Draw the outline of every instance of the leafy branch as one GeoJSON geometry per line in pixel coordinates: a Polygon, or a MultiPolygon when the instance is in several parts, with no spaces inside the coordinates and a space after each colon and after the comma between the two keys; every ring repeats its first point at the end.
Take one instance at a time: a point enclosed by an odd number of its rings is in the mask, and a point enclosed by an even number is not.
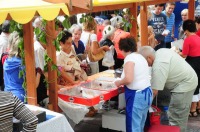
{"type": "Polygon", "coordinates": [[[90,21],[94,20],[92,19],[94,18],[90,15],[92,14],[82,14],[82,16],[79,21],[80,23],[84,23],[90,21]]]}
{"type": "Polygon", "coordinates": [[[41,27],[38,27],[34,29],[34,32],[38,40],[44,44],[47,44],[46,37],[46,30],[45,29],[47,22],[46,20],[42,19],[42,22],[41,27]]]}
{"type": "MultiPolygon", "coordinates": [[[[132,22],[137,20],[136,19],[136,17],[135,19],[133,15],[130,15],[130,10],[129,9],[125,9],[127,10],[123,11],[120,13],[119,10],[115,10],[114,13],[117,17],[119,14],[121,14],[123,23],[123,25],[122,25],[124,29],[124,31],[130,31],[128,30],[132,28],[132,22]]],[[[118,22],[118,19],[117,20],[118,22]]]]}

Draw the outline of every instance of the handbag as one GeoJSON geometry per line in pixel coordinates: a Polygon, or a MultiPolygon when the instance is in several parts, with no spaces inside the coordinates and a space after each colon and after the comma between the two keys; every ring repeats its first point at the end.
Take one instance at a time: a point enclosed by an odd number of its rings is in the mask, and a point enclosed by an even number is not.
{"type": "MultiPolygon", "coordinates": [[[[74,55],[76,55],[77,62],[78,61],[79,61],[81,69],[83,69],[87,76],[91,75],[92,71],[90,65],[88,63],[87,59],[83,57],[86,55],[83,54],[79,54],[77,56],[73,48],[72,49],[72,53],[73,51],[74,55]],[[86,60],[86,63],[81,63],[81,61],[84,61],[82,60],[86,60]]],[[[84,74],[84,73],[83,72],[83,74],[84,74]]]]}
{"type": "MultiPolygon", "coordinates": [[[[104,57],[105,53],[105,51],[103,50],[100,52],[96,54],[93,54],[91,50],[91,49],[87,52],[89,60],[92,62],[96,62],[100,60],[104,57]]],[[[92,47],[91,46],[91,42],[90,39],[91,33],[89,36],[88,42],[86,46],[92,47]]],[[[100,47],[99,43],[97,42],[95,42],[93,43],[92,44],[97,46],[94,47],[97,47],[98,50],[100,47]]]]}
{"type": "Polygon", "coordinates": [[[87,76],[90,76],[92,72],[92,70],[90,66],[86,60],[86,63],[82,64],[80,64],[81,68],[86,72],[87,76]]]}
{"type": "Polygon", "coordinates": [[[150,125],[160,125],[160,123],[161,111],[157,106],[157,95],[156,98],[156,106],[153,105],[151,106],[154,112],[153,111],[150,115],[150,125]]]}
{"type": "Polygon", "coordinates": [[[90,76],[92,72],[90,65],[89,65],[87,60],[84,54],[79,54],[78,53],[77,58],[81,61],[85,60],[85,63],[80,63],[80,67],[85,71],[88,76],[90,76]]]}
{"type": "Polygon", "coordinates": [[[157,107],[153,105],[151,106],[153,109],[155,111],[150,114],[150,124],[153,125],[159,125],[160,124],[161,110],[157,107]]]}

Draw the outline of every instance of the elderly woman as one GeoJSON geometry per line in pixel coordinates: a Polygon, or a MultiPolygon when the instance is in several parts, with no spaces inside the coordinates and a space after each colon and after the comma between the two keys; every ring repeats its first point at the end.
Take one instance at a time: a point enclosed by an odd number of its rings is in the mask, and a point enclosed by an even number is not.
{"type": "Polygon", "coordinates": [[[182,25],[183,27],[183,22],[188,19],[188,9],[183,9],[181,12],[181,16],[182,20],[180,24],[179,23],[178,33],[179,31],[178,39],[184,39],[185,37],[183,29],[182,25]]]}
{"type": "MultiPolygon", "coordinates": [[[[105,27],[102,33],[103,35],[103,37],[100,43],[101,48],[102,46],[106,46],[106,45],[110,47],[111,46],[113,45],[114,47],[114,42],[113,44],[112,40],[114,36],[115,28],[113,26],[109,25],[105,27]]],[[[102,65],[102,60],[103,60],[102,58],[99,62],[99,69],[100,73],[102,71],[108,70],[108,67],[106,67],[102,65]]],[[[114,52],[113,57],[115,61],[117,57],[117,55],[115,49],[114,48],[114,52]]]]}
{"type": "Polygon", "coordinates": [[[198,84],[194,93],[194,94],[190,111],[190,116],[195,117],[197,116],[197,112],[200,112],[200,106],[197,106],[197,101],[198,103],[200,99],[198,97],[200,85],[200,52],[200,46],[199,41],[200,43],[200,38],[199,36],[195,34],[196,30],[196,26],[194,21],[192,20],[185,20],[183,24],[183,30],[186,37],[184,41],[182,52],[183,53],[178,53],[183,56],[182,57],[186,58],[186,60],[191,66],[195,71],[198,77],[198,84]]]}
{"type": "Polygon", "coordinates": [[[59,68],[61,72],[61,76],[68,82],[66,83],[70,83],[74,84],[79,82],[76,81],[80,81],[85,80],[87,79],[87,75],[86,75],[85,71],[82,70],[80,66],[80,63],[72,46],[72,34],[67,31],[63,31],[62,34],[62,38],[59,40],[60,42],[61,51],[56,53],[57,59],[57,66],[61,67],[59,68]]]}
{"type": "Polygon", "coordinates": [[[22,60],[19,53],[20,53],[20,49],[18,48],[19,44],[22,39],[23,38],[20,38],[18,33],[17,32],[13,32],[10,36],[8,42],[9,46],[9,55],[7,59],[5,60],[3,68],[4,70],[4,75],[5,91],[9,91],[13,93],[13,95],[17,96],[23,103],[25,100],[26,93],[22,85],[24,81],[23,77],[19,78],[19,72],[25,68],[22,64],[22,60]]]}
{"type": "Polygon", "coordinates": [[[116,25],[114,26],[116,29],[115,31],[113,40],[112,40],[114,44],[115,49],[117,53],[117,60],[116,58],[114,69],[121,68],[124,62],[124,56],[122,54],[121,50],[119,48],[119,43],[120,39],[125,38],[131,35],[130,34],[130,33],[123,30],[124,28],[124,22],[121,21],[117,19],[116,21],[117,21],[116,25]]]}
{"type": "Polygon", "coordinates": [[[82,32],[82,28],[78,25],[77,24],[73,24],[70,29],[70,31],[72,34],[72,38],[73,42],[72,43],[76,52],[76,54],[84,54],[85,48],[83,42],[80,40],[82,32]]]}
{"type": "MultiPolygon", "coordinates": [[[[94,19],[94,18],[89,19],[89,18],[83,23],[83,30],[84,30],[81,36],[81,41],[83,41],[84,45],[85,46],[87,51],[91,50],[91,52],[95,55],[103,51],[108,51],[109,49],[109,47],[107,46],[103,46],[99,48],[96,46],[99,44],[97,40],[97,35],[93,32],[96,32],[97,25],[94,19]]],[[[90,68],[91,66],[92,73],[91,73],[92,75],[98,73],[99,71],[99,69],[98,62],[89,62],[90,68]]],[[[87,59],[88,61],[90,60],[88,59],[87,59]]],[[[92,16],[88,16],[90,17],[92,16]]]]}
{"type": "Polygon", "coordinates": [[[152,102],[153,95],[152,94],[152,90],[150,86],[149,70],[147,62],[143,56],[137,53],[137,45],[135,39],[131,37],[126,38],[122,39],[119,42],[119,48],[124,56],[125,57],[124,61],[124,65],[123,72],[121,76],[121,79],[115,82],[116,86],[120,87],[118,86],[124,85],[125,89],[126,110],[126,131],[129,132],[143,132],[143,131],[148,110],[152,102]]]}

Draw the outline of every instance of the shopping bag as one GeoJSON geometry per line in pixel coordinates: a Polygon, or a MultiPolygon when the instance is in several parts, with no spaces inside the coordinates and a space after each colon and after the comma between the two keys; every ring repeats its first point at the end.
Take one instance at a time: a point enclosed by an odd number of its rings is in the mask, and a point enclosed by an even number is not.
{"type": "Polygon", "coordinates": [[[108,51],[106,51],[105,55],[102,62],[102,65],[108,67],[114,66],[115,62],[113,57],[114,53],[114,46],[112,46],[114,45],[110,46],[110,50],[108,51]]]}
{"type": "Polygon", "coordinates": [[[151,108],[152,106],[153,112],[150,113],[150,124],[153,125],[159,125],[160,123],[161,110],[156,106],[152,105],[151,108]]]}

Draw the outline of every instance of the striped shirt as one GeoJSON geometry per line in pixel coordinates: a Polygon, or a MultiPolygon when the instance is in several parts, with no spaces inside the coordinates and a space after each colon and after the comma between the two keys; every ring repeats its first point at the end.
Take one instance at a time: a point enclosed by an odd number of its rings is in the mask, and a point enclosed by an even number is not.
{"type": "Polygon", "coordinates": [[[11,93],[7,92],[0,91],[0,132],[12,132],[13,130],[13,117],[14,117],[19,120],[20,120],[23,125],[23,132],[35,132],[36,130],[38,120],[36,116],[20,101],[17,97],[12,95],[11,93]]]}
{"type": "Polygon", "coordinates": [[[166,11],[161,12],[165,14],[167,18],[167,22],[166,29],[167,29],[171,32],[165,37],[165,42],[172,42],[173,40],[172,36],[171,38],[173,30],[173,29],[175,22],[175,15],[173,12],[169,17],[166,15],[166,11]]]}

